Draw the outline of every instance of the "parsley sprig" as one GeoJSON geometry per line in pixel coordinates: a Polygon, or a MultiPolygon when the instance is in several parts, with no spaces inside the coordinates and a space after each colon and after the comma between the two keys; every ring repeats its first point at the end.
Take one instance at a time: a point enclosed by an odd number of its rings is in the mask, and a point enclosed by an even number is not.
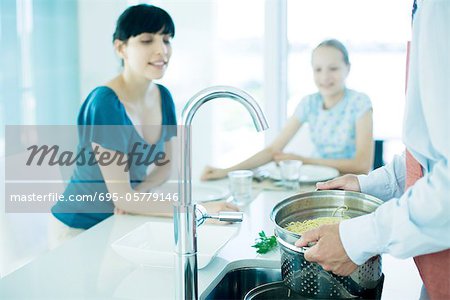
{"type": "Polygon", "coordinates": [[[264,231],[260,231],[262,232],[259,232],[259,238],[255,239],[255,244],[250,247],[254,247],[258,250],[256,252],[260,254],[264,254],[270,251],[276,247],[277,245],[276,237],[274,236],[267,237],[264,231]]]}

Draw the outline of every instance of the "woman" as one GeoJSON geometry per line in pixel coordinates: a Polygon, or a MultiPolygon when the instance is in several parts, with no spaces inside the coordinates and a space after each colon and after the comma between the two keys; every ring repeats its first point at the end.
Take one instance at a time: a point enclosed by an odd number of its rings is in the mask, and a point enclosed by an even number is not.
{"type": "MultiPolygon", "coordinates": [[[[94,154],[98,164],[80,163],[75,169],[69,184],[64,193],[64,201],[59,201],[51,210],[57,220],[53,220],[53,238],[60,241],[85,229],[89,228],[116,213],[126,213],[170,216],[171,206],[167,202],[163,208],[150,200],[141,192],[148,192],[166,182],[171,172],[171,163],[152,164],[150,173],[146,164],[138,163],[133,155],[140,154],[149,161],[155,161],[157,153],[164,153],[163,162],[170,161],[172,144],[176,131],[176,120],[175,106],[170,93],[164,86],[154,83],[154,80],[162,78],[169,63],[172,52],[171,41],[175,33],[174,23],[168,13],[160,8],[150,5],[141,4],[127,8],[119,18],[113,38],[114,45],[117,55],[122,59],[123,71],[103,86],[98,87],[93,90],[82,105],[78,116],[79,140],[78,150],[87,149],[94,154]],[[94,201],[73,201],[69,199],[88,195],[94,201]],[[100,163],[105,157],[118,159],[112,163],[100,163]]],[[[223,203],[205,205],[210,210],[237,210],[234,206],[223,203]]],[[[165,199],[169,202],[176,199],[176,188],[166,192],[165,199]]]]}
{"type": "Polygon", "coordinates": [[[311,164],[328,166],[336,168],[342,173],[367,173],[371,168],[373,156],[372,111],[371,102],[367,95],[346,88],[345,82],[350,70],[350,63],[348,53],[344,45],[338,41],[333,39],[324,41],[313,50],[312,57],[312,64],[314,80],[319,91],[302,99],[294,114],[289,120],[272,144],[241,163],[226,169],[221,169],[210,167],[206,167],[202,175],[203,180],[217,179],[225,177],[229,171],[240,169],[253,169],[274,160],[300,160],[305,164],[311,164]],[[299,155],[281,152],[301,127],[304,123],[310,123],[311,135],[317,153],[316,157],[304,157],[299,155]]]}

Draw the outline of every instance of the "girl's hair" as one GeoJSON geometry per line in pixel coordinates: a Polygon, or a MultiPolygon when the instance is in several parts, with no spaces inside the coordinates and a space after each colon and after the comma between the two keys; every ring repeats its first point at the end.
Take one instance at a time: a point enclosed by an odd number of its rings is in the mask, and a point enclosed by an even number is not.
{"type": "Polygon", "coordinates": [[[318,44],[314,50],[320,47],[332,47],[336,49],[342,53],[343,57],[344,63],[349,66],[350,64],[350,62],[348,52],[344,44],[339,41],[335,39],[329,39],[322,41],[319,45],[318,44]]]}
{"type": "Polygon", "coordinates": [[[175,27],[172,19],[166,11],[156,6],[145,4],[139,4],[128,8],[122,13],[117,21],[116,28],[113,37],[113,42],[115,39],[126,42],[131,37],[133,37],[143,33],[156,33],[160,32],[163,34],[168,34],[173,38],[175,34],[175,27]]]}

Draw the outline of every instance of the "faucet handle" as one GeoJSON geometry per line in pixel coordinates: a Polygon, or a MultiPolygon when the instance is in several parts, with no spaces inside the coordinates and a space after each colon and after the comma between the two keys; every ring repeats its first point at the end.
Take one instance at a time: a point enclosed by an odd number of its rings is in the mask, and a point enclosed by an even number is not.
{"type": "Polygon", "coordinates": [[[242,222],[243,220],[243,213],[241,212],[237,212],[221,211],[215,214],[208,214],[205,208],[201,205],[196,204],[196,210],[195,208],[197,226],[199,226],[203,224],[206,220],[207,219],[216,219],[220,221],[229,222],[242,222]]]}
{"type": "Polygon", "coordinates": [[[231,222],[242,222],[243,220],[243,213],[241,212],[240,212],[221,211],[216,214],[213,214],[209,215],[209,218],[216,219],[220,220],[218,221],[231,222]]]}

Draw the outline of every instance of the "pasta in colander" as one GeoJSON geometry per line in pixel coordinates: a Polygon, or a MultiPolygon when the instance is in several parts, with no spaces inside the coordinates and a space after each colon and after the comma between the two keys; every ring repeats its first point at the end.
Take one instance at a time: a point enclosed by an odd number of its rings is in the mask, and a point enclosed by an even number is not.
{"type": "Polygon", "coordinates": [[[322,225],[329,224],[334,224],[339,222],[343,219],[340,217],[321,217],[319,218],[306,220],[302,222],[299,221],[295,222],[291,222],[286,225],[285,229],[294,233],[300,234],[301,235],[305,232],[309,230],[314,229],[322,225]]]}
{"type": "Polygon", "coordinates": [[[321,217],[313,219],[310,219],[302,221],[291,222],[286,225],[285,229],[291,232],[301,235],[307,231],[318,227],[322,225],[333,224],[338,223],[344,219],[350,218],[344,214],[348,209],[348,207],[344,205],[337,208],[333,213],[331,217],[321,217]],[[341,214],[340,217],[335,216],[336,212],[340,210],[341,214]]]}

